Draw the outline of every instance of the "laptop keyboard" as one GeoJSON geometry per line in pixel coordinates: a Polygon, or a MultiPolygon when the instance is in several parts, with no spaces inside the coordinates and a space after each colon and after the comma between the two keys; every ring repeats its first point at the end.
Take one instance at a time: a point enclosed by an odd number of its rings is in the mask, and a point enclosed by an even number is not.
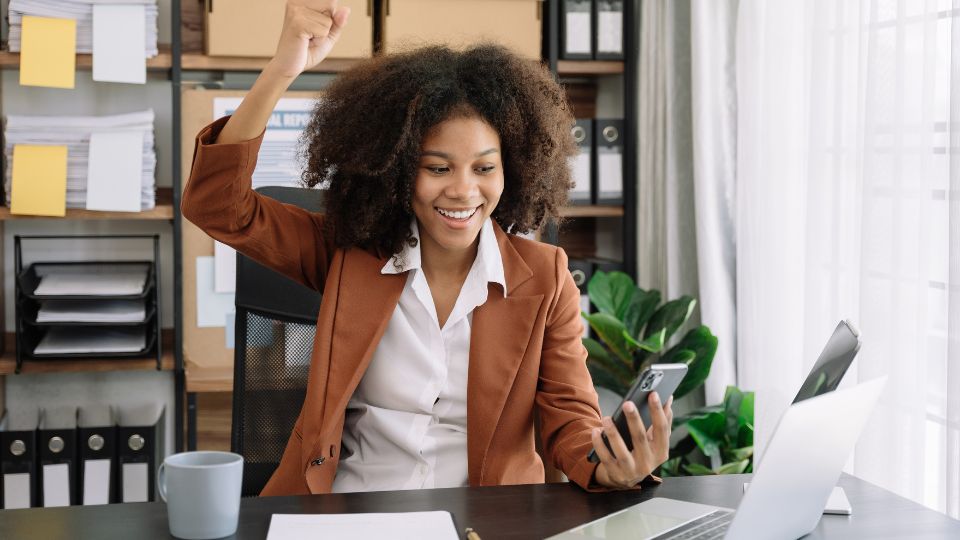
{"type": "Polygon", "coordinates": [[[720,539],[724,537],[734,516],[734,512],[725,510],[717,510],[713,512],[696,519],[668,532],[654,538],[653,540],[709,540],[720,539]]]}

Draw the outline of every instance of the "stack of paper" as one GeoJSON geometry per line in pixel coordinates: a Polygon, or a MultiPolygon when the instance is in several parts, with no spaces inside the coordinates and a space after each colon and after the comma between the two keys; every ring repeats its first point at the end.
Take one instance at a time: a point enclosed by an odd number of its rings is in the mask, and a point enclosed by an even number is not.
{"type": "Polygon", "coordinates": [[[134,268],[107,270],[84,266],[76,269],[66,267],[62,272],[52,268],[45,271],[33,293],[38,296],[130,296],[142,294],[147,280],[147,268],[134,268]]]}
{"type": "MultiPolygon", "coordinates": [[[[316,101],[312,99],[294,98],[282,98],[278,103],[269,119],[257,158],[257,162],[252,178],[252,185],[254,189],[266,186],[285,186],[300,187],[302,167],[298,158],[300,137],[311,118],[316,101]]],[[[220,97],[214,99],[214,119],[234,113],[243,98],[220,97]]]]}
{"type": "Polygon", "coordinates": [[[32,189],[29,182],[31,171],[20,169],[14,157],[14,147],[19,144],[67,147],[66,207],[96,210],[132,211],[147,210],[155,207],[155,181],[156,155],[154,147],[154,111],[148,110],[134,113],[99,117],[89,116],[22,116],[10,115],[6,118],[5,135],[5,153],[7,162],[14,165],[5,169],[6,202],[8,206],[19,189],[32,189]],[[13,187],[13,174],[23,177],[27,182],[13,187]]]}
{"type": "Polygon", "coordinates": [[[158,55],[157,42],[157,31],[158,9],[156,0],[9,0],[9,49],[13,52],[20,52],[22,29],[22,17],[26,15],[52,18],[73,19],[77,21],[76,36],[76,52],[89,54],[93,52],[94,45],[93,20],[94,5],[127,5],[144,6],[145,28],[144,54],[147,59],[158,55]]]}
{"type": "Polygon", "coordinates": [[[95,301],[85,300],[68,301],[62,300],[52,300],[43,302],[37,314],[36,323],[136,323],[145,322],[146,317],[145,300],[104,299],[95,301]]]}
{"type": "Polygon", "coordinates": [[[56,354],[99,353],[132,353],[141,351],[146,348],[146,332],[144,326],[125,328],[54,327],[48,330],[35,349],[33,353],[39,355],[56,354]]]}

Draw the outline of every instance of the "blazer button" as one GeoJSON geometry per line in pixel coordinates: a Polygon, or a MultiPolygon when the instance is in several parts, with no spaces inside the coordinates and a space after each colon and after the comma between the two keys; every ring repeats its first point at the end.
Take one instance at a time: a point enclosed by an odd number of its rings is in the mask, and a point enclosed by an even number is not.
{"type": "Polygon", "coordinates": [[[315,466],[322,465],[326,459],[322,457],[318,457],[310,462],[310,466],[315,466]]]}

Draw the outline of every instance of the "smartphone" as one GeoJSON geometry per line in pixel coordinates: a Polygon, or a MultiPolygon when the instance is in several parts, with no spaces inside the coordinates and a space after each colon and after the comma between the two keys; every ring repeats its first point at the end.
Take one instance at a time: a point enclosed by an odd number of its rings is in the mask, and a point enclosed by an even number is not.
{"type": "MultiPolygon", "coordinates": [[[[633,402],[637,408],[645,426],[649,428],[651,423],[648,401],[649,395],[653,392],[657,393],[662,403],[666,403],[668,398],[677,388],[687,373],[687,364],[677,364],[653,364],[638,376],[622,402],[613,415],[612,419],[628,449],[632,451],[632,439],[625,414],[622,409],[623,405],[628,400],[633,402]]],[[[594,464],[600,461],[595,449],[591,449],[587,459],[594,464]]],[[[605,434],[601,434],[603,440],[609,450],[612,450],[605,434]]]]}

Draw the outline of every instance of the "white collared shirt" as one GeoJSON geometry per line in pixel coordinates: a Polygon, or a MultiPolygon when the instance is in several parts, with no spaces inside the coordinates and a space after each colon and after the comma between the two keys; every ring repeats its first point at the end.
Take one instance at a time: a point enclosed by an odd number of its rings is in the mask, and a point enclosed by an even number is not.
{"type": "Polygon", "coordinates": [[[498,283],[505,296],[506,290],[502,258],[489,217],[481,228],[477,255],[445,324],[441,330],[430,289],[422,269],[418,226],[415,220],[410,228],[417,242],[389,260],[380,273],[387,274],[408,273],[406,283],[383,336],[362,379],[348,404],[342,440],[343,449],[332,492],[344,492],[432,488],[466,486],[468,481],[467,452],[467,381],[473,309],[487,302],[488,283],[498,283]]]}

